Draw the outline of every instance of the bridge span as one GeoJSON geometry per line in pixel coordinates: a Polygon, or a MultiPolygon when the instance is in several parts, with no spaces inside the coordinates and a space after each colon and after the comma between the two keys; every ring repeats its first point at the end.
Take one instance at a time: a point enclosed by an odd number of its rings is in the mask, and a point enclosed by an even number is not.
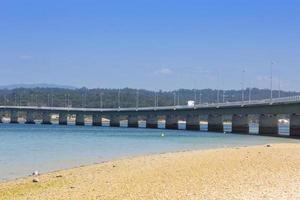
{"type": "Polygon", "coordinates": [[[75,116],[75,125],[85,125],[85,116],[92,116],[92,125],[97,126],[102,126],[103,119],[108,119],[111,127],[119,127],[121,120],[128,120],[128,127],[139,127],[139,120],[146,121],[146,128],[158,128],[158,120],[165,120],[165,129],[179,129],[179,121],[186,121],[186,130],[200,130],[200,121],[206,121],[208,125],[208,131],[213,132],[223,132],[224,128],[223,123],[225,119],[232,121],[232,132],[249,134],[249,121],[252,116],[256,116],[259,124],[259,134],[264,135],[271,135],[276,136],[279,132],[279,127],[278,122],[279,116],[283,115],[289,117],[290,136],[296,137],[300,137],[300,96],[295,97],[281,98],[269,100],[264,100],[245,102],[236,102],[212,104],[204,104],[192,106],[175,106],[153,107],[123,108],[84,108],[62,107],[47,107],[25,106],[0,106],[0,123],[4,117],[10,117],[10,123],[19,123],[19,115],[26,116],[25,124],[34,124],[38,115],[42,120],[42,124],[52,124],[51,115],[58,115],[58,123],[61,125],[68,125],[68,116],[75,116]]]}

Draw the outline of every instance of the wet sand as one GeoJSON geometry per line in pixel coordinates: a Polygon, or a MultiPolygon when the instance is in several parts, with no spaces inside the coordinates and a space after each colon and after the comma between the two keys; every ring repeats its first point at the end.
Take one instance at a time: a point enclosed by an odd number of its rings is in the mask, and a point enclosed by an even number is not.
{"type": "Polygon", "coordinates": [[[55,172],[38,176],[39,182],[33,183],[33,176],[0,184],[0,200],[13,199],[39,200],[72,199],[123,199],[214,199],[300,199],[300,144],[271,144],[270,147],[264,146],[246,147],[171,153],[130,158],[55,172]]]}

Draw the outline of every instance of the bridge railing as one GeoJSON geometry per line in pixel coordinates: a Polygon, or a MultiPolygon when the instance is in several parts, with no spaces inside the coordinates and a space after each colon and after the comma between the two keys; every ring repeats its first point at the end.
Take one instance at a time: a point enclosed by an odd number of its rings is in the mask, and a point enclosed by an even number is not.
{"type": "Polygon", "coordinates": [[[230,102],[218,103],[209,103],[197,104],[193,106],[187,105],[164,106],[154,107],[144,107],[116,108],[92,108],[58,107],[36,106],[0,106],[0,108],[21,109],[42,110],[51,110],[72,111],[126,111],[130,111],[137,110],[135,111],[158,110],[167,110],[188,109],[209,108],[229,107],[234,106],[242,106],[240,107],[255,105],[259,105],[274,104],[283,103],[300,102],[300,96],[290,96],[292,97],[287,97],[268,99],[259,100],[243,101],[230,102]]]}

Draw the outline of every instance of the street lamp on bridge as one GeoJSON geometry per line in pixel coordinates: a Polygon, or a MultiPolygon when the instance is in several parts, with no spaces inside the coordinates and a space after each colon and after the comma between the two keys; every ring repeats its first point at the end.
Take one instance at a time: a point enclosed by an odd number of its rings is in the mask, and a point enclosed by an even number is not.
{"type": "Polygon", "coordinates": [[[136,95],[136,108],[140,107],[139,106],[139,90],[137,88],[136,95]]]}

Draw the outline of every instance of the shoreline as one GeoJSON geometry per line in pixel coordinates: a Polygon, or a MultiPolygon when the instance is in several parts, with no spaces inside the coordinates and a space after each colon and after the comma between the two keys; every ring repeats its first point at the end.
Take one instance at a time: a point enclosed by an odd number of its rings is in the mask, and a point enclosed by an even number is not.
{"type": "Polygon", "coordinates": [[[183,151],[172,153],[164,153],[118,159],[97,164],[82,166],[43,174],[38,176],[39,182],[33,183],[33,177],[27,177],[0,183],[0,199],[119,199],[180,199],[184,198],[191,199],[267,199],[277,197],[295,198],[300,197],[300,192],[296,190],[300,184],[300,144],[288,143],[261,145],[257,146],[225,148],[217,149],[183,151]]]}
{"type": "MultiPolygon", "coordinates": [[[[119,161],[124,160],[128,160],[141,157],[146,157],[160,155],[168,154],[172,154],[197,151],[198,152],[214,150],[223,150],[235,148],[242,148],[251,147],[262,146],[267,145],[267,143],[265,144],[246,145],[234,146],[213,147],[191,149],[180,150],[170,151],[159,152],[149,153],[138,155],[132,155],[121,157],[113,158],[105,160],[100,161],[96,161],[88,163],[84,163],[77,165],[76,165],[69,167],[63,167],[59,169],[50,170],[43,172],[39,171],[39,175],[43,175],[48,174],[79,168],[84,167],[95,165],[106,164],[104,163],[119,161]]],[[[0,186],[5,183],[18,181],[19,180],[26,179],[32,177],[31,173],[30,174],[25,175],[9,179],[0,179],[0,186]]],[[[276,136],[262,135],[254,135],[253,133],[253,136],[266,137],[276,137],[276,136]]],[[[273,144],[298,144],[296,143],[290,142],[287,142],[283,143],[270,143],[273,144]]],[[[290,137],[286,137],[289,139],[299,139],[299,137],[292,138],[290,137]]],[[[236,134],[241,135],[246,135],[242,133],[234,133],[236,136],[236,134]]],[[[277,136],[278,137],[287,138],[284,136],[277,136]]],[[[225,133],[228,134],[234,134],[232,133],[225,133]]],[[[193,132],[195,131],[191,131],[189,132],[193,132]]]]}
{"type": "MultiPolygon", "coordinates": [[[[101,161],[97,162],[93,162],[76,166],[71,167],[67,167],[55,170],[51,170],[47,172],[44,172],[40,173],[39,171],[39,176],[51,174],[56,173],[58,173],[62,171],[66,171],[74,169],[92,166],[97,165],[105,164],[107,163],[121,161],[125,160],[137,159],[143,157],[147,157],[163,155],[168,154],[187,153],[185,152],[198,152],[214,150],[224,150],[234,148],[244,148],[248,147],[265,146],[263,145],[247,145],[249,146],[244,145],[246,146],[221,147],[217,148],[211,147],[213,148],[195,149],[177,150],[175,151],[155,153],[150,153],[139,155],[135,155],[120,157],[101,161]]],[[[6,180],[0,181],[0,187],[1,189],[1,185],[6,183],[19,181],[34,177],[34,176],[29,174],[24,176],[14,178],[6,180]]],[[[287,144],[297,144],[295,143],[284,143],[287,144]]],[[[282,144],[280,143],[272,143],[275,144],[282,144]]]]}

